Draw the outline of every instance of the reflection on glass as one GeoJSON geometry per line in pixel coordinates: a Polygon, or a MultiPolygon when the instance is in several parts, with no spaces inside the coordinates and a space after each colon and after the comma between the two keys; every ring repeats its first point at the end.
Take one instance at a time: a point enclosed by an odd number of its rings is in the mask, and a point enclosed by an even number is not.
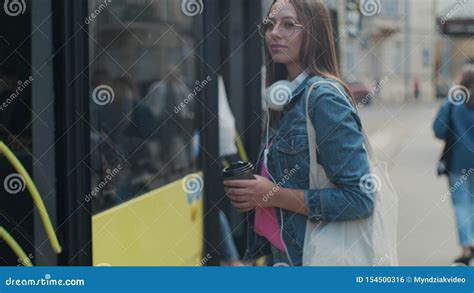
{"type": "Polygon", "coordinates": [[[92,192],[89,196],[93,203],[93,212],[98,212],[180,178],[197,169],[196,134],[197,123],[195,117],[196,99],[186,99],[193,90],[194,81],[197,81],[194,50],[196,45],[195,18],[186,16],[181,10],[180,1],[94,1],[89,1],[90,14],[86,21],[89,26],[90,39],[91,111],[91,156],[92,192]]]}

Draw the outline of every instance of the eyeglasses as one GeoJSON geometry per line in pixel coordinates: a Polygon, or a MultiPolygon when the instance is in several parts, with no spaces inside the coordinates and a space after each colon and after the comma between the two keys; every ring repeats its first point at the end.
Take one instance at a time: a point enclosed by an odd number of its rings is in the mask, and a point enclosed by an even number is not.
{"type": "Polygon", "coordinates": [[[267,33],[272,32],[278,24],[280,24],[279,29],[281,35],[285,37],[289,37],[293,35],[296,31],[304,27],[303,25],[298,23],[294,20],[290,19],[286,19],[276,22],[273,21],[269,19],[265,19],[259,26],[258,24],[258,29],[260,36],[264,38],[265,37],[267,33]]]}

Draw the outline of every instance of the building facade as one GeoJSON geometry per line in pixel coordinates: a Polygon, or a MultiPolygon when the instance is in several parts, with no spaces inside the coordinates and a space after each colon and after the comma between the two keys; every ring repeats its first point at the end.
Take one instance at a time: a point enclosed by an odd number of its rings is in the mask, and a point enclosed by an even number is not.
{"type": "Polygon", "coordinates": [[[435,95],[435,86],[433,80],[435,70],[434,61],[434,46],[439,36],[434,19],[435,6],[436,2],[431,0],[423,1],[394,0],[370,1],[340,0],[338,9],[341,19],[339,23],[344,25],[340,35],[341,51],[341,69],[344,79],[349,82],[361,82],[377,92],[375,97],[382,100],[400,102],[416,99],[415,89],[418,88],[418,99],[423,100],[433,99],[435,95]]]}
{"type": "Polygon", "coordinates": [[[451,1],[443,0],[438,4],[437,11],[437,23],[440,33],[439,38],[436,43],[436,73],[435,80],[439,97],[446,96],[450,87],[465,64],[474,63],[474,2],[466,0],[451,1]]]}

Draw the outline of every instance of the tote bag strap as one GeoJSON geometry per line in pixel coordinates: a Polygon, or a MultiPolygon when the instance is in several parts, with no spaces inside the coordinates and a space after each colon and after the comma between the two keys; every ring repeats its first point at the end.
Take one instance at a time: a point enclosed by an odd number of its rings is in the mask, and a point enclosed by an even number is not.
{"type": "MultiPolygon", "coordinates": [[[[313,161],[310,161],[311,166],[317,162],[316,152],[317,148],[316,141],[316,134],[314,126],[310,118],[309,111],[309,97],[311,93],[318,85],[325,84],[330,85],[336,89],[346,100],[351,108],[356,112],[356,108],[352,105],[351,100],[334,82],[328,81],[317,81],[312,84],[308,90],[305,97],[306,103],[306,117],[308,137],[310,150],[310,160],[313,159],[313,161]],[[314,155],[312,153],[314,149],[314,155]]],[[[368,137],[366,133],[362,127],[361,129],[364,139],[364,146],[368,153],[368,155],[371,160],[375,160],[375,155],[372,146],[368,137]]]]}

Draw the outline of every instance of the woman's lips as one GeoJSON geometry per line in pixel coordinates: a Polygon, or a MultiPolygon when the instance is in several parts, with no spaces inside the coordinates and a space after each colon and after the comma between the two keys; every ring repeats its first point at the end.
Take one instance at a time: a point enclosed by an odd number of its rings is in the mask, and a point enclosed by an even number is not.
{"type": "Polygon", "coordinates": [[[287,48],[287,46],[279,45],[271,45],[270,48],[271,46],[271,51],[276,53],[281,51],[287,48]]]}

